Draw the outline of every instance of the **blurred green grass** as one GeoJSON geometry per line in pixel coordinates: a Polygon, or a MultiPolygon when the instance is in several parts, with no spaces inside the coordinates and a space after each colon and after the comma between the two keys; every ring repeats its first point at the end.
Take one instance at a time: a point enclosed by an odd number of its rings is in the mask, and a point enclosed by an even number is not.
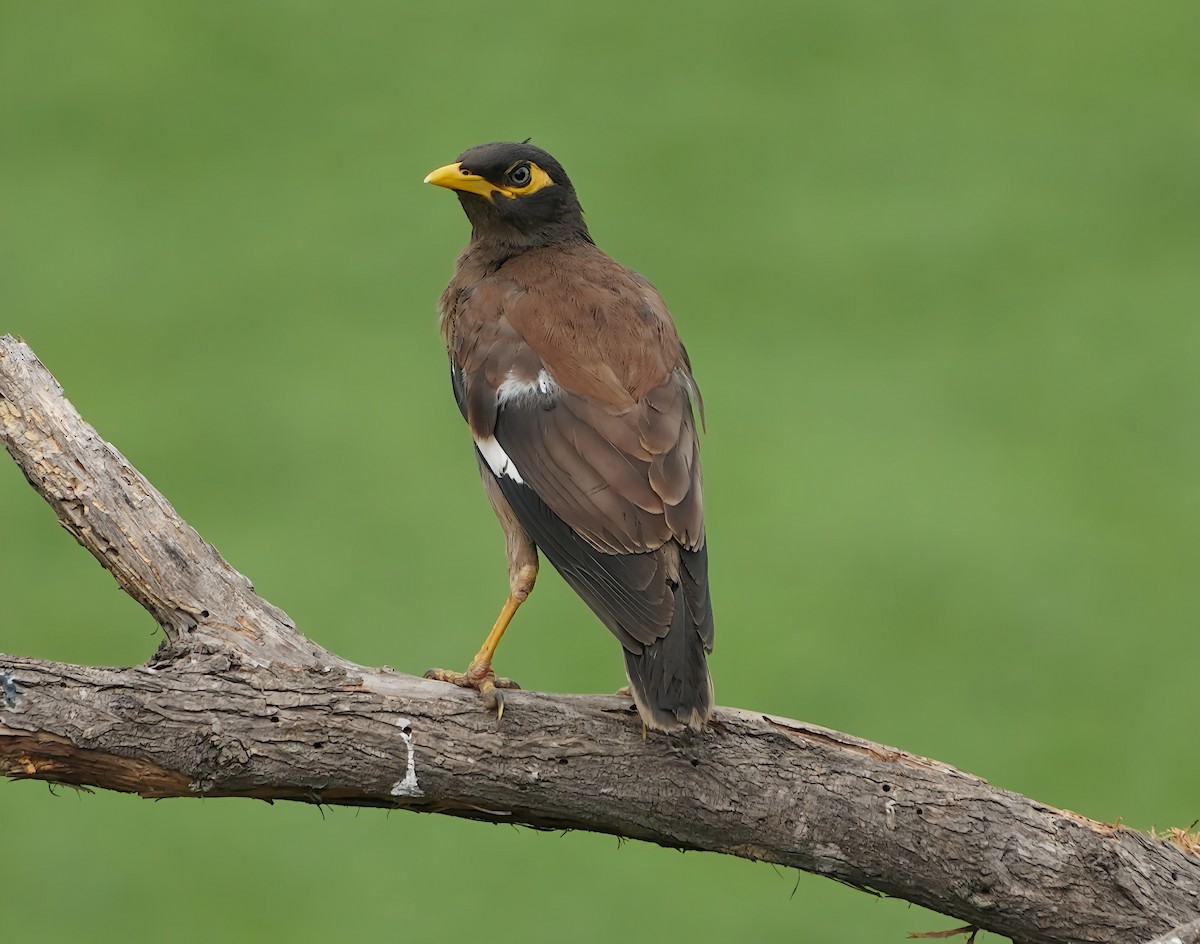
{"type": "MultiPolygon", "coordinates": [[[[713,664],[720,701],[805,718],[940,758],[1041,800],[1140,828],[1188,824],[1199,815],[1192,745],[1200,583],[1200,221],[1198,11],[1193,4],[865,2],[548,6],[184,2],[0,3],[0,312],[0,328],[28,339],[80,409],[265,594],[325,646],[357,660],[415,671],[469,657],[505,590],[503,554],[448,387],[432,310],[467,230],[454,199],[419,183],[425,172],[481,140],[533,136],[572,171],[599,244],[658,283],[680,323],[707,400],[705,464],[718,634],[713,664]]],[[[416,815],[216,802],[151,803],[17,783],[2,788],[0,882],[9,901],[53,903],[62,939],[154,939],[309,940],[427,930],[468,914],[496,941],[671,936],[889,940],[946,925],[940,918],[819,880],[757,865],[575,834],[563,838],[416,815]]],[[[65,534],[11,464],[0,463],[0,652],[107,665],[142,662],[157,644],[153,624],[65,534]]],[[[605,692],[621,683],[616,646],[557,579],[548,576],[501,651],[502,668],[533,689],[605,692]]]]}

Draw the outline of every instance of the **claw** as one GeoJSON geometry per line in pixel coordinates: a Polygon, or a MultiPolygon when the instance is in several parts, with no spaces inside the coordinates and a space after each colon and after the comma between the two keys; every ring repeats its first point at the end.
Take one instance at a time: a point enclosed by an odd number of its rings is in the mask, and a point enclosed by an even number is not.
{"type": "Polygon", "coordinates": [[[504,714],[505,700],[501,690],[516,690],[521,687],[511,679],[497,677],[492,668],[492,660],[499,642],[516,611],[532,590],[537,572],[536,552],[529,538],[525,536],[528,547],[520,551],[519,557],[527,551],[531,561],[518,567],[519,560],[510,557],[510,573],[511,589],[508,597],[486,640],[463,674],[436,668],[427,670],[424,674],[425,678],[449,682],[462,687],[474,688],[479,692],[486,708],[496,710],[498,721],[504,714]]]}
{"type": "Polygon", "coordinates": [[[473,688],[479,692],[486,710],[495,710],[499,721],[503,717],[505,704],[503,690],[520,690],[519,684],[512,679],[495,676],[490,664],[479,662],[473,662],[466,672],[458,672],[437,668],[431,668],[424,673],[425,678],[446,682],[465,688],[473,688]]]}
{"type": "Polygon", "coordinates": [[[491,710],[497,710],[498,718],[502,713],[502,696],[496,688],[493,679],[489,677],[480,681],[478,688],[480,695],[486,709],[491,710]]]}

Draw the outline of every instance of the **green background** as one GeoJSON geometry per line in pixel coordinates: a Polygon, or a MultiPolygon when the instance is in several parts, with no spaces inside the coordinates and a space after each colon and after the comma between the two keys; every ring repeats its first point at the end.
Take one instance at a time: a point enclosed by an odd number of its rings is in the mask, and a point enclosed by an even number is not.
{"type": "MultiPolygon", "coordinates": [[[[571,171],[600,246],[657,282],[680,324],[707,401],[706,490],[718,643],[712,662],[720,702],[806,719],[941,759],[1054,805],[1139,828],[1185,826],[1200,815],[1195,749],[1200,557],[1200,8],[1193,3],[1021,2],[456,4],[189,2],[3,2],[0,6],[0,330],[21,334],[63,383],[72,401],[226,557],[321,644],[357,661],[409,670],[466,664],[507,589],[502,549],[449,388],[433,308],[468,230],[455,199],[420,179],[474,143],[532,136],[571,171]]],[[[574,833],[564,837],[430,816],[229,801],[151,801],[0,784],[0,879],[6,914],[32,916],[58,939],[173,941],[395,939],[454,931],[500,941],[691,939],[886,940],[953,925],[939,916],[770,866],[574,833]]],[[[140,663],[160,639],[152,622],[69,537],[7,459],[0,463],[0,652],[98,664],[140,663]]],[[[555,577],[547,575],[500,650],[499,668],[535,690],[613,691],[622,681],[617,645],[555,577]]]]}

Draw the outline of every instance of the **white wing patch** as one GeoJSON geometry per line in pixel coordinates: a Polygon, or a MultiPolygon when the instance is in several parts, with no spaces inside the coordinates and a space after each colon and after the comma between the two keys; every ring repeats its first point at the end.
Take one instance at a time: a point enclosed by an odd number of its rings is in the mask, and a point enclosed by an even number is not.
{"type": "Polygon", "coordinates": [[[529,381],[517,378],[511,370],[507,373],[504,380],[497,389],[497,401],[499,405],[504,405],[513,401],[532,396],[557,397],[559,390],[558,385],[544,368],[538,371],[537,377],[529,381]]]}
{"type": "Polygon", "coordinates": [[[479,451],[493,473],[498,477],[506,476],[520,484],[524,484],[523,479],[515,465],[495,438],[490,436],[485,438],[475,438],[475,443],[479,451]]]}
{"type": "MultiPolygon", "coordinates": [[[[544,367],[531,381],[516,376],[510,369],[496,391],[497,405],[503,407],[508,405],[519,406],[522,400],[536,399],[544,405],[546,401],[556,399],[561,389],[544,367]]],[[[519,484],[524,484],[523,477],[503,448],[494,437],[475,438],[476,446],[491,470],[498,477],[506,476],[519,484]]]]}

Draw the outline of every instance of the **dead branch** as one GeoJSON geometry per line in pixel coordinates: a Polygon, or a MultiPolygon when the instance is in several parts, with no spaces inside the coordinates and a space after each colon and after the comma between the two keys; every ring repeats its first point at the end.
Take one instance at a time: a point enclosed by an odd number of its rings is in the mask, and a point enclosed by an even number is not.
{"type": "Polygon", "coordinates": [[[1200,944],[1200,918],[1174,929],[1148,942],[1148,944],[1200,944]]]}
{"type": "Polygon", "coordinates": [[[409,809],[544,828],[593,830],[684,849],[718,852],[795,867],[919,904],[1024,943],[1141,941],[1200,914],[1200,861],[1169,842],[1046,806],[938,762],[809,724],[736,709],[720,708],[711,726],[697,735],[644,737],[627,699],[513,692],[502,722],[481,710],[475,694],[393,671],[357,666],[306,639],[181,519],[165,499],[79,416],[29,347],[7,335],[0,339],[0,433],[10,454],[66,527],[158,621],[167,639],[148,664],[125,669],[94,668],[0,655],[0,772],[11,777],[99,787],[154,797],[236,796],[409,809]]]}

